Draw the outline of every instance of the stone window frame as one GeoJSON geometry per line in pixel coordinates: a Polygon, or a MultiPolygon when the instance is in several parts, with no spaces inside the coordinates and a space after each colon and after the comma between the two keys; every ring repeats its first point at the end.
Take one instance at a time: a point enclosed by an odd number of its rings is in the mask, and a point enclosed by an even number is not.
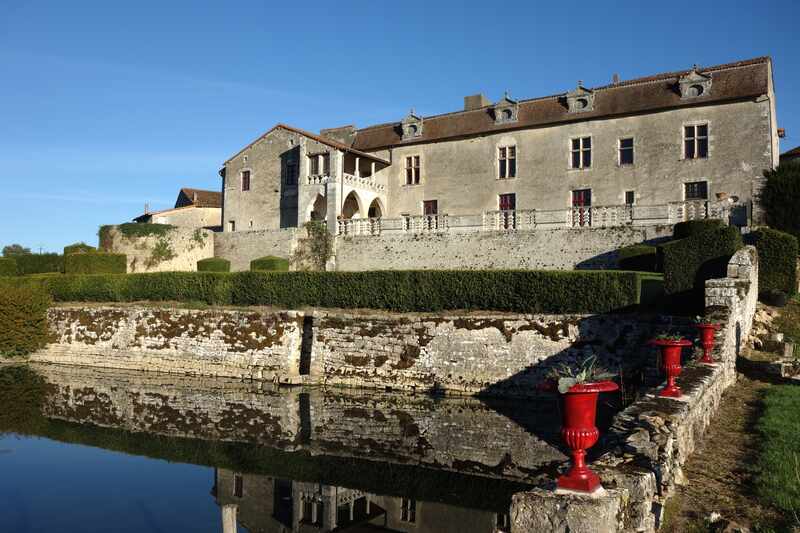
{"type": "Polygon", "coordinates": [[[519,174],[519,164],[518,166],[519,154],[518,145],[515,141],[496,145],[495,150],[495,178],[498,180],[505,180],[516,179],[519,174]],[[509,175],[509,167],[508,162],[513,159],[514,163],[514,176],[509,175]],[[505,177],[501,176],[501,161],[505,161],[505,177]],[[514,150],[514,157],[512,158],[508,156],[509,150],[514,150]],[[501,159],[501,150],[505,150],[505,157],[501,159]]]}
{"type": "Polygon", "coordinates": [[[401,498],[401,508],[400,521],[406,523],[412,524],[417,523],[418,506],[416,500],[412,498],[401,498]]]}
{"type": "Polygon", "coordinates": [[[635,166],[636,162],[636,137],[633,135],[628,135],[624,136],[618,137],[617,142],[617,167],[630,167],[635,166]],[[622,143],[625,140],[632,140],[632,146],[630,147],[632,163],[623,163],[622,160],[622,150],[623,152],[622,143]]]}
{"type": "Polygon", "coordinates": [[[330,176],[330,151],[321,151],[323,152],[309,153],[307,155],[309,161],[308,172],[310,176],[330,176]],[[313,167],[314,161],[316,161],[317,171],[313,172],[313,167]]]}
{"type": "Polygon", "coordinates": [[[423,184],[422,175],[422,168],[424,168],[424,161],[421,153],[414,153],[402,157],[404,163],[402,170],[403,187],[415,187],[423,184]],[[412,171],[411,182],[409,182],[409,177],[408,172],[410,168],[412,171]],[[411,166],[409,166],[409,160],[411,160],[411,166]],[[416,159],[416,167],[414,164],[416,159]]]}
{"type": "MultiPolygon", "coordinates": [[[[700,119],[696,120],[682,122],[679,132],[680,144],[679,142],[680,156],[680,160],[684,161],[699,162],[705,161],[711,158],[712,154],[712,120],[700,119]],[[703,125],[707,126],[707,133],[705,138],[707,142],[706,155],[705,157],[699,157],[687,158],[686,155],[685,143],[686,139],[685,134],[685,129],[688,127],[692,127],[703,126],[703,125]]],[[[696,141],[695,143],[695,151],[696,149],[696,141]]]]}
{"type": "Polygon", "coordinates": [[[578,134],[570,136],[567,140],[567,167],[569,171],[588,171],[592,169],[594,160],[593,156],[594,146],[593,134],[586,134],[578,134]],[[580,167],[573,167],[573,140],[580,140],[580,167]],[[583,142],[587,137],[590,141],[589,154],[590,163],[588,166],[584,166],[583,150],[583,142]]]}
{"type": "Polygon", "coordinates": [[[709,178],[705,177],[700,177],[698,178],[684,178],[681,183],[681,191],[682,201],[709,201],[711,197],[711,188],[712,182],[709,178]],[[686,197],[686,185],[689,184],[700,183],[703,182],[706,184],[706,199],[690,199],[686,197]]]}
{"type": "Polygon", "coordinates": [[[249,166],[244,168],[240,169],[239,176],[239,188],[240,192],[248,192],[252,190],[253,172],[249,166]],[[247,173],[247,186],[245,189],[245,173],[247,173]]]}

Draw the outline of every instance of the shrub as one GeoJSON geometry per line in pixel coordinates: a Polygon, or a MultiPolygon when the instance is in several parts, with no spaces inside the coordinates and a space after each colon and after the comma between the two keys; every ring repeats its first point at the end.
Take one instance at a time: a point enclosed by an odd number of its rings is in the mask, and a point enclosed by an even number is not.
{"type": "Polygon", "coordinates": [[[230,261],[222,258],[208,258],[197,261],[197,271],[202,272],[230,272],[230,261]]]}
{"type": "Polygon", "coordinates": [[[0,258],[0,276],[16,276],[18,272],[17,271],[17,265],[15,259],[8,257],[0,258]]]}
{"type": "Polygon", "coordinates": [[[797,283],[796,273],[798,250],[798,241],[793,235],[769,228],[762,228],[747,235],[748,243],[754,244],[758,250],[759,268],[759,292],[765,292],[773,290],[777,290],[790,294],[796,293],[797,283]]]}
{"type": "Polygon", "coordinates": [[[289,267],[289,261],[283,258],[272,256],[265,256],[251,261],[250,266],[250,271],[288,271],[289,267]]]}
{"type": "Polygon", "coordinates": [[[72,254],[76,254],[91,253],[96,251],[97,249],[83,242],[79,242],[71,245],[65,246],[63,252],[65,256],[72,254]]]}
{"type": "Polygon", "coordinates": [[[18,274],[23,275],[57,272],[63,272],[63,255],[53,254],[25,254],[15,256],[17,266],[18,274]]]}
{"type": "Polygon", "coordinates": [[[127,270],[127,256],[123,254],[118,254],[100,252],[96,253],[78,253],[65,256],[65,273],[70,274],[97,274],[120,273],[124,274],[127,270]]]}
{"type": "Polygon", "coordinates": [[[658,257],[656,247],[642,244],[634,245],[620,248],[618,252],[618,268],[625,270],[653,272],[658,272],[658,257]]]}
{"type": "Polygon", "coordinates": [[[201,272],[165,272],[117,275],[71,275],[30,278],[5,278],[1,284],[36,285],[45,287],[56,301],[96,301],[100,302],[151,301],[176,301],[234,305],[270,305],[287,308],[311,306],[341,308],[368,308],[413,312],[436,311],[448,309],[474,309],[522,312],[557,313],[605,312],[632,307],[640,302],[642,273],[615,271],[377,271],[373,272],[249,272],[227,273],[201,272]]]}
{"type": "Polygon", "coordinates": [[[765,214],[767,224],[774,229],[791,234],[800,241],[800,216],[798,216],[797,209],[800,204],[800,163],[781,164],[777,169],[765,171],[766,183],[759,196],[759,202],[765,214]]]}
{"type": "Polygon", "coordinates": [[[744,245],[741,236],[736,228],[724,226],[712,230],[696,233],[690,237],[669,242],[659,247],[660,260],[664,270],[664,282],[665,293],[669,296],[679,296],[682,301],[687,296],[686,302],[695,308],[703,305],[705,280],[727,276],[727,264],[733,254],[744,245]]]}
{"type": "Polygon", "coordinates": [[[5,286],[0,293],[0,356],[14,356],[25,355],[45,346],[48,338],[48,329],[46,312],[50,304],[50,298],[46,290],[34,285],[24,286],[5,286]]]}
{"type": "Polygon", "coordinates": [[[695,235],[703,232],[717,229],[724,226],[723,222],[718,219],[703,219],[701,220],[696,220],[686,221],[675,224],[673,232],[673,239],[681,239],[695,235]]]}

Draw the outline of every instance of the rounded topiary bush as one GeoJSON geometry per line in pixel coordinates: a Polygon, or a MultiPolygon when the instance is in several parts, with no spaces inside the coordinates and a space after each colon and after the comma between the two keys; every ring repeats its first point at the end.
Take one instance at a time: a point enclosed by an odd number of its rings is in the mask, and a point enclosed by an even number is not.
{"type": "Polygon", "coordinates": [[[704,219],[700,220],[694,220],[682,222],[675,224],[673,232],[673,239],[680,239],[688,237],[708,231],[717,229],[724,226],[723,221],[718,219],[704,219]]]}
{"type": "Polygon", "coordinates": [[[641,244],[634,245],[620,248],[618,252],[618,267],[623,270],[654,272],[658,272],[658,261],[657,248],[653,246],[641,244]]]}
{"type": "Polygon", "coordinates": [[[209,258],[197,261],[197,271],[204,272],[230,272],[230,261],[222,258],[209,258]]]}
{"type": "Polygon", "coordinates": [[[251,261],[250,266],[250,271],[289,271],[289,261],[283,258],[272,256],[265,256],[251,261]]]}
{"type": "Polygon", "coordinates": [[[96,248],[92,246],[82,242],[78,242],[64,247],[63,252],[64,256],[72,254],[88,253],[92,253],[96,251],[96,248]]]}
{"type": "Polygon", "coordinates": [[[49,334],[46,314],[51,301],[49,295],[44,288],[37,286],[20,286],[4,285],[0,291],[0,356],[15,356],[26,355],[43,347],[47,344],[49,334]]]}
{"type": "Polygon", "coordinates": [[[0,276],[15,276],[18,274],[16,261],[10,257],[4,257],[0,259],[0,276]]]}

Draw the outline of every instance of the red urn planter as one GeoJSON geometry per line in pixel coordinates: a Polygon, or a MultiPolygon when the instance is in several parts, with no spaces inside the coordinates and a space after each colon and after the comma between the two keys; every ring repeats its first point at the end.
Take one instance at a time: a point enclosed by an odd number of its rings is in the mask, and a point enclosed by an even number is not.
{"type": "Polygon", "coordinates": [[[714,362],[710,354],[715,344],[715,332],[720,329],[720,325],[712,323],[700,323],[695,325],[700,333],[700,339],[704,354],[700,361],[703,363],[713,364],[714,362]]]}
{"type": "Polygon", "coordinates": [[[603,381],[588,383],[580,383],[573,386],[563,396],[564,402],[563,425],[561,432],[562,437],[572,452],[573,462],[571,469],[564,475],[560,476],[557,481],[557,488],[583,492],[592,492],[601,487],[600,478],[587,467],[585,459],[587,449],[592,447],[597,441],[599,437],[599,431],[595,424],[596,418],[596,408],[599,393],[613,391],[618,389],[618,385],[611,381],[603,381]]]}
{"type": "Polygon", "coordinates": [[[684,347],[691,346],[692,342],[685,339],[678,340],[654,339],[650,343],[660,348],[662,357],[662,365],[667,377],[667,384],[662,390],[659,395],[663,397],[681,397],[682,393],[680,388],[675,383],[675,378],[682,372],[681,361],[681,354],[684,347]]]}

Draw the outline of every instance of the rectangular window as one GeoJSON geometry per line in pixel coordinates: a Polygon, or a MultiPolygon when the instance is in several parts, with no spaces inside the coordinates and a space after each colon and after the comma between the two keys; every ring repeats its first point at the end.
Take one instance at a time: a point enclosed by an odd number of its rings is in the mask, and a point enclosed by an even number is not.
{"type": "Polygon", "coordinates": [[[420,183],[421,169],[420,156],[408,156],[406,159],[406,164],[405,168],[406,174],[406,185],[416,185],[420,183]]]}
{"type": "Polygon", "coordinates": [[[686,159],[708,158],[708,124],[698,125],[686,126],[684,129],[684,155],[686,159]]]}
{"type": "Polygon", "coordinates": [[[244,170],[241,174],[241,181],[242,191],[249,191],[250,189],[250,171],[248,170],[244,170]]]}
{"type": "Polygon", "coordinates": [[[698,182],[690,182],[684,184],[685,190],[685,200],[708,200],[708,187],[706,181],[700,181],[698,182]]]}
{"type": "Polygon", "coordinates": [[[427,200],[423,202],[423,215],[438,215],[438,200],[427,200]]]}
{"type": "Polygon", "coordinates": [[[416,523],[416,501],[412,499],[402,498],[401,521],[411,523],[416,523]]]}
{"type": "Polygon", "coordinates": [[[235,232],[236,230],[235,221],[231,220],[228,223],[228,230],[231,232],[235,232]]]}
{"type": "Polygon", "coordinates": [[[329,153],[325,153],[322,157],[323,161],[322,169],[323,175],[328,176],[330,175],[330,155],[329,153]]]}
{"type": "Polygon", "coordinates": [[[243,498],[243,476],[240,474],[234,474],[234,496],[238,498],[243,498]]]}
{"type": "Polygon", "coordinates": [[[500,179],[512,178],[516,177],[516,146],[509,146],[507,147],[499,147],[498,152],[499,171],[498,175],[500,179]]]}
{"type": "Polygon", "coordinates": [[[591,137],[584,137],[571,139],[571,168],[575,169],[590,168],[591,166],[591,137]]]}
{"type": "Polygon", "coordinates": [[[634,165],[634,138],[624,138],[619,140],[619,165],[634,165]]]}
{"type": "Polygon", "coordinates": [[[516,209],[516,197],[514,193],[507,194],[499,194],[499,210],[504,211],[512,211],[516,209]]]}
{"type": "Polygon", "coordinates": [[[318,154],[309,156],[310,169],[309,171],[310,175],[319,175],[319,171],[320,167],[319,162],[320,158],[318,154]]]}
{"type": "Polygon", "coordinates": [[[625,194],[625,204],[630,206],[634,204],[635,202],[635,192],[633,191],[626,191],[625,194]]]}

